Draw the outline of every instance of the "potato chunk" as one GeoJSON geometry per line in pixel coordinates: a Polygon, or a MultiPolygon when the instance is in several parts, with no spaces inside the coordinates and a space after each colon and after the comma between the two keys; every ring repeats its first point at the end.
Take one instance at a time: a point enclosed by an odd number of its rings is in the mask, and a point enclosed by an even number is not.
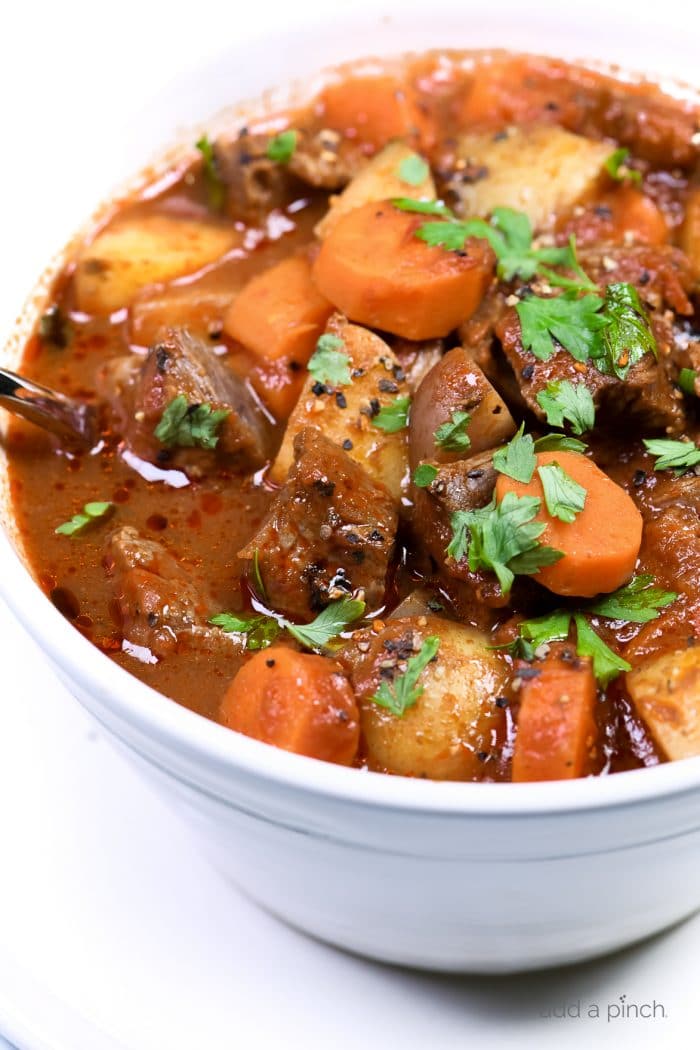
{"type": "Polygon", "coordinates": [[[488,638],[474,628],[432,615],[391,619],[380,633],[363,632],[367,637],[356,636],[343,655],[344,660],[352,665],[352,679],[360,708],[362,730],[371,768],[396,774],[444,780],[471,780],[484,776],[484,764],[492,753],[494,735],[504,716],[495,701],[506,685],[508,672],[503,656],[487,648],[488,638]],[[425,639],[436,635],[441,642],[436,658],[420,675],[419,684],[425,690],[415,703],[400,717],[371,700],[383,680],[396,688],[396,682],[408,660],[419,651],[425,639]],[[349,650],[359,644],[360,655],[354,658],[349,650]],[[369,641],[369,650],[363,655],[361,651],[369,641]]]}
{"type": "Polygon", "coordinates": [[[458,157],[482,176],[471,182],[460,182],[455,185],[461,204],[460,210],[466,216],[486,216],[496,207],[509,207],[527,214],[535,230],[549,228],[557,214],[567,211],[592,189],[611,150],[610,145],[577,135],[556,126],[535,125],[530,127],[516,127],[496,138],[493,134],[467,134],[459,137],[458,157]]]}
{"type": "Polygon", "coordinates": [[[435,185],[428,169],[425,178],[416,185],[401,178],[401,166],[403,162],[417,156],[404,142],[396,141],[387,145],[368,162],[351,181],[341,194],[332,198],[329,210],[314,229],[318,237],[323,238],[329,233],[341,216],[354,209],[369,202],[382,201],[400,197],[433,199],[436,195],[435,185]]]}
{"type": "Polygon", "coordinates": [[[374,480],[380,482],[396,500],[400,498],[408,468],[406,427],[391,434],[372,424],[381,409],[408,395],[408,388],[395,356],[383,340],[366,329],[349,323],[338,314],[329,322],[328,331],[343,341],[343,351],[348,357],[352,381],[345,385],[318,384],[309,374],[299,400],[291,415],[280,450],[270,472],[271,480],[283,483],[294,460],[294,440],[297,434],[307,426],[320,430],[331,440],[345,449],[351,458],[361,464],[374,480]]]}
{"type": "Polygon", "coordinates": [[[230,225],[156,213],[142,216],[128,216],[109,225],[89,244],[83,248],[78,258],[74,279],[77,307],[88,313],[110,313],[129,305],[137,293],[147,285],[167,281],[197,271],[226,253],[240,241],[240,233],[230,225]]]}
{"type": "Polygon", "coordinates": [[[627,686],[638,713],[647,725],[657,744],[669,759],[674,760],[700,755],[700,648],[690,648],[662,655],[627,673],[627,686]]]}

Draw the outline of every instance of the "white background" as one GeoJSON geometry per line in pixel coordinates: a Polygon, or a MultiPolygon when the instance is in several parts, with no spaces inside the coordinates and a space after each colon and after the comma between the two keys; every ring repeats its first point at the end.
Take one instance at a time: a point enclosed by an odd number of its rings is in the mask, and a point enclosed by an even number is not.
{"type": "MultiPolygon", "coordinates": [[[[477,1040],[481,1048],[698,1046],[697,960],[700,949],[700,920],[696,919],[640,947],[607,960],[554,974],[502,979],[447,978],[397,971],[345,956],[294,933],[257,910],[203,865],[187,833],[113,753],[40,661],[34,648],[0,609],[0,1025],[36,1032],[32,1050],[98,1050],[106,1044],[93,1024],[131,1050],[230,1050],[234,1048],[383,1046],[387,1050],[425,1046],[461,1050],[477,1040]],[[605,1022],[606,1006],[624,996],[636,1002],[663,1002],[668,1019],[605,1022]],[[600,1004],[601,1021],[546,1019],[541,1014],[565,1001],[600,1004]]],[[[37,242],[58,247],[94,205],[93,175],[113,158],[92,149],[96,127],[107,121],[115,127],[114,164],[119,164],[119,120],[230,38],[290,19],[290,5],[268,0],[255,13],[237,3],[180,5],[158,2],[25,4],[3,11],[0,38],[1,159],[0,170],[0,323],[11,321],[37,273],[37,242]],[[55,192],[70,171],[73,193],[55,192]]],[[[296,20],[329,9],[327,3],[299,0],[293,7],[296,20]]],[[[647,16],[638,2],[606,5],[620,17],[627,8],[637,27],[647,16]]],[[[663,11],[677,14],[686,5],[666,3],[663,11]]],[[[231,71],[231,99],[236,97],[235,69],[231,71]]]]}

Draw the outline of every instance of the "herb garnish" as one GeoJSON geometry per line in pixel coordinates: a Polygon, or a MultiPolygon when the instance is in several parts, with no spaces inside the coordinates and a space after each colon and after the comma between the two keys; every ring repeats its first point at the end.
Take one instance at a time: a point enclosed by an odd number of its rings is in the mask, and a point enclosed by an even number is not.
{"type": "Polygon", "coordinates": [[[185,395],[178,395],[166,407],[159,422],[154,431],[155,437],[165,446],[190,447],[199,447],[209,450],[215,449],[218,443],[219,437],[217,432],[221,425],[230,414],[230,410],[226,409],[213,410],[209,403],[189,405],[185,395]]]}
{"type": "Polygon", "coordinates": [[[58,526],[55,530],[55,534],[71,536],[81,532],[96,521],[104,517],[110,512],[114,505],[112,502],[90,502],[85,504],[82,511],[76,514],[68,521],[58,526]]]}
{"type": "Polygon", "coordinates": [[[420,488],[425,488],[429,487],[438,475],[438,468],[428,463],[421,463],[416,468],[413,475],[413,483],[420,488]]]}
{"type": "Polygon", "coordinates": [[[399,210],[416,213],[423,214],[444,216],[454,220],[454,213],[440,200],[417,200],[412,198],[402,197],[400,198],[393,198],[390,203],[399,210]]]}
{"type": "Polygon", "coordinates": [[[296,130],[290,129],[279,133],[269,140],[266,149],[266,156],[274,162],[283,165],[289,163],[296,149],[298,134],[296,130]]]}
{"type": "Polygon", "coordinates": [[[549,516],[557,518],[565,523],[572,523],[576,517],[584,508],[587,491],[572,478],[556,462],[538,467],[538,474],[542,484],[545,502],[549,516]]]}
{"type": "Polygon", "coordinates": [[[520,428],[508,444],[498,449],[493,455],[493,465],[496,470],[522,483],[527,484],[531,481],[536,466],[535,449],[535,444],[532,437],[528,434],[524,434],[524,423],[521,423],[520,428]]]}
{"type": "Polygon", "coordinates": [[[323,384],[329,383],[333,386],[342,385],[349,385],[351,381],[350,360],[347,354],[343,352],[345,345],[342,339],[329,333],[323,335],[318,339],[315,350],[308,364],[308,370],[314,380],[323,384]]]}
{"type": "Polygon", "coordinates": [[[642,180],[641,173],[627,164],[630,154],[630,150],[624,147],[620,147],[612,152],[604,162],[604,167],[607,173],[612,179],[622,182],[627,181],[640,184],[642,180]]]}
{"type": "Polygon", "coordinates": [[[404,158],[398,166],[397,173],[399,179],[406,184],[413,186],[418,186],[428,178],[430,172],[429,165],[419,154],[413,153],[404,158]]]}
{"type": "Polygon", "coordinates": [[[695,396],[695,385],[698,374],[695,370],[688,368],[682,368],[679,373],[678,380],[678,386],[684,393],[691,396],[695,396]]]}
{"type": "Polygon", "coordinates": [[[580,435],[585,431],[593,429],[595,421],[595,409],[592,395],[584,383],[574,384],[568,380],[550,381],[545,388],[536,395],[536,400],[544,412],[548,423],[552,426],[563,427],[565,419],[570,423],[574,434],[580,435]]]}
{"type": "Polygon", "coordinates": [[[529,296],[517,304],[515,308],[520,320],[523,346],[525,350],[530,350],[539,360],[546,361],[556,352],[558,343],[577,360],[585,363],[589,358],[603,356],[600,331],[607,324],[600,312],[604,301],[597,295],[588,294],[579,299],[572,293],[566,292],[559,296],[548,298],[529,296]]]}
{"type": "Polygon", "coordinates": [[[397,398],[389,404],[381,408],[378,414],[371,419],[372,425],[388,433],[393,433],[405,428],[408,424],[408,418],[411,402],[410,396],[403,396],[397,398]]]}
{"type": "Polygon", "coordinates": [[[461,452],[469,448],[471,441],[466,431],[471,419],[470,413],[463,410],[456,410],[451,414],[451,419],[438,427],[434,433],[434,438],[437,445],[444,450],[450,452],[461,452]]]}
{"type": "Polygon", "coordinates": [[[603,314],[606,324],[602,331],[604,354],[596,363],[599,370],[607,374],[613,374],[624,380],[631,367],[635,364],[647,353],[652,353],[658,358],[657,345],[646,310],[634,285],[624,282],[607,285],[606,289],[603,314]]]}
{"type": "Polygon", "coordinates": [[[499,504],[494,497],[487,506],[472,511],[457,511],[450,517],[453,534],[446,554],[459,562],[466,554],[470,570],[486,569],[495,573],[505,596],[510,592],[515,575],[534,575],[542,567],[553,564],[564,556],[562,552],[537,543],[546,526],[544,522],[534,520],[541,507],[541,499],[528,496],[519,497],[509,490],[499,504]]]}
{"type": "Polygon", "coordinates": [[[656,457],[655,470],[674,469],[680,474],[700,463],[700,449],[692,441],[686,440],[660,439],[644,439],[643,443],[649,452],[656,457]]]}
{"type": "Polygon", "coordinates": [[[391,684],[383,680],[371,700],[397,717],[402,717],[409,708],[414,706],[424,691],[424,687],[418,683],[421,674],[428,665],[437,655],[441,640],[436,636],[429,636],[424,640],[418,653],[408,658],[405,673],[396,676],[391,684]]]}
{"type": "Polygon", "coordinates": [[[247,649],[263,649],[271,644],[283,628],[306,648],[315,649],[325,648],[350,624],[362,616],[365,609],[365,602],[356,599],[344,598],[330,603],[311,623],[302,625],[293,623],[284,618],[261,614],[249,616],[230,613],[221,613],[211,618],[209,622],[228,632],[239,633],[245,635],[247,649]]]}
{"type": "Polygon", "coordinates": [[[658,610],[672,603],[677,598],[677,594],[653,587],[654,577],[647,573],[633,578],[630,582],[616,591],[597,600],[588,607],[589,612],[609,618],[626,622],[645,623],[658,618],[659,614],[658,610]]]}
{"type": "Polygon", "coordinates": [[[203,166],[210,208],[214,211],[222,211],[225,200],[225,185],[219,172],[213,145],[205,133],[195,144],[203,159],[203,166]]]}
{"type": "Polygon", "coordinates": [[[575,438],[568,435],[555,433],[550,433],[535,440],[534,446],[536,452],[551,451],[570,451],[580,453],[585,452],[587,447],[585,443],[575,438]]]}

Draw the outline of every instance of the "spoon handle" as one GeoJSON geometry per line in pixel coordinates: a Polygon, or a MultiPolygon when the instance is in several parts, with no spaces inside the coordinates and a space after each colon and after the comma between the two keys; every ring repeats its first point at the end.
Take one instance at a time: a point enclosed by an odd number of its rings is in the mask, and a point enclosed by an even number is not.
{"type": "Polygon", "coordinates": [[[68,438],[77,439],[81,443],[92,447],[96,438],[96,424],[95,411],[93,407],[46,388],[10,371],[0,368],[0,406],[15,414],[19,415],[64,439],[68,438]]]}

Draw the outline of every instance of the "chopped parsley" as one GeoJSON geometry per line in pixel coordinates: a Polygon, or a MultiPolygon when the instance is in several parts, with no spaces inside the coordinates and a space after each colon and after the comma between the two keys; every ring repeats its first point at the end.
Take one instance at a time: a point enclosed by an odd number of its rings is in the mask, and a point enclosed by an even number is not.
{"type": "Polygon", "coordinates": [[[695,387],[698,374],[695,370],[687,368],[681,368],[678,378],[678,386],[686,395],[694,396],[696,392],[695,387]]]}
{"type": "Polygon", "coordinates": [[[535,444],[532,437],[524,433],[524,423],[522,423],[518,431],[508,444],[498,449],[493,455],[493,465],[496,470],[522,483],[527,484],[531,481],[536,466],[535,449],[535,444]]]}
{"type": "Polygon", "coordinates": [[[554,563],[564,556],[562,552],[538,543],[538,539],[546,527],[544,522],[534,520],[541,507],[541,499],[529,496],[518,497],[514,492],[507,492],[500,504],[493,498],[487,506],[472,511],[457,511],[451,516],[452,538],[447,548],[447,554],[458,562],[466,555],[471,572],[483,569],[494,572],[498,578],[503,594],[507,595],[511,590],[515,575],[534,575],[542,567],[554,563]]]}
{"type": "Polygon", "coordinates": [[[469,448],[471,441],[466,431],[471,419],[470,413],[463,410],[456,410],[451,414],[451,419],[438,427],[434,433],[435,442],[443,450],[449,452],[460,452],[465,451],[469,448]]]}
{"type": "Polygon", "coordinates": [[[631,670],[631,665],[612,650],[595,631],[585,617],[579,613],[575,613],[573,617],[577,632],[577,651],[579,655],[591,657],[595,676],[604,687],[622,672],[631,670]]]}
{"type": "Polygon", "coordinates": [[[672,469],[682,473],[696,466],[700,461],[700,449],[691,440],[660,439],[644,439],[644,445],[649,452],[657,458],[654,469],[657,470],[672,469]]]}
{"type": "Polygon", "coordinates": [[[660,609],[676,600],[678,594],[653,587],[654,577],[647,573],[633,578],[628,584],[597,600],[588,607],[588,611],[597,615],[626,622],[645,623],[658,618],[660,609]]]}
{"type": "Polygon", "coordinates": [[[112,509],[114,505],[112,502],[88,502],[84,506],[81,512],[77,513],[68,521],[60,525],[55,529],[55,533],[61,535],[73,536],[81,532],[96,521],[106,516],[112,509]]]}
{"type": "Polygon", "coordinates": [[[392,682],[382,681],[378,689],[371,698],[374,703],[388,710],[397,717],[402,717],[409,708],[415,705],[424,692],[424,687],[419,684],[419,678],[429,663],[436,658],[440,644],[438,636],[429,636],[424,640],[418,653],[408,658],[405,673],[396,676],[392,682]]]}
{"type": "Polygon", "coordinates": [[[570,524],[584,508],[587,492],[556,463],[552,463],[538,467],[538,474],[542,484],[546,508],[550,516],[570,524]]]}
{"type": "Polygon", "coordinates": [[[267,595],[259,564],[259,550],[257,547],[254,551],[252,562],[252,566],[253,578],[257,593],[261,599],[266,599],[267,595]]]}
{"type": "Polygon", "coordinates": [[[641,172],[629,166],[627,162],[630,156],[630,150],[624,147],[622,147],[613,151],[607,158],[604,163],[605,170],[610,177],[616,181],[622,182],[627,181],[640,184],[642,180],[641,172]]]}
{"type": "Polygon", "coordinates": [[[559,296],[548,298],[530,296],[520,301],[515,308],[521,323],[523,349],[530,350],[539,360],[546,361],[556,352],[559,343],[579,362],[586,362],[590,357],[602,357],[601,330],[607,324],[601,313],[604,301],[597,295],[587,294],[580,298],[568,292],[559,296]]]}
{"type": "Polygon", "coordinates": [[[185,395],[177,395],[165,409],[159,422],[154,431],[155,437],[165,446],[188,447],[198,447],[209,450],[215,449],[219,441],[218,429],[230,414],[230,410],[226,409],[213,410],[210,404],[189,404],[185,395]]]}
{"type": "Polygon", "coordinates": [[[216,159],[213,145],[205,133],[196,143],[196,147],[202,155],[204,173],[208,196],[209,205],[212,210],[217,212],[223,209],[225,201],[225,185],[221,177],[216,159]]]}
{"type": "Polygon", "coordinates": [[[343,352],[345,344],[340,338],[331,334],[324,334],[318,340],[313,354],[308,364],[308,370],[315,381],[324,384],[328,383],[333,386],[344,385],[349,385],[351,381],[350,359],[347,354],[343,352]]]}
{"type": "Polygon", "coordinates": [[[304,625],[294,624],[287,620],[281,620],[280,624],[298,641],[306,647],[314,649],[326,647],[335,638],[350,624],[362,616],[365,609],[365,603],[358,599],[344,598],[330,603],[311,623],[304,625]]]}
{"type": "Polygon", "coordinates": [[[535,440],[534,446],[536,452],[551,451],[569,451],[581,453],[585,452],[587,447],[585,443],[573,437],[567,435],[555,433],[550,433],[535,440]]]}
{"type": "Polygon", "coordinates": [[[371,421],[373,426],[377,427],[388,433],[394,433],[405,428],[408,424],[408,418],[411,402],[411,398],[408,396],[397,397],[392,403],[381,408],[378,414],[374,416],[371,421]]]}
{"type": "Polygon", "coordinates": [[[208,622],[219,627],[226,633],[235,633],[244,636],[246,649],[255,650],[267,648],[278,636],[280,629],[280,625],[274,618],[261,614],[247,616],[239,614],[225,612],[211,617],[208,622]]]}
{"type": "Polygon", "coordinates": [[[279,133],[269,140],[266,149],[266,156],[273,162],[284,165],[289,163],[296,149],[298,134],[296,130],[290,129],[279,133]]]}
{"type": "Polygon", "coordinates": [[[608,285],[605,294],[603,317],[606,323],[602,331],[603,353],[596,362],[598,369],[607,374],[613,374],[624,380],[630,369],[648,352],[658,357],[657,345],[646,310],[635,287],[631,283],[623,282],[608,285]]]}
{"type": "Polygon", "coordinates": [[[438,475],[438,468],[428,463],[421,463],[416,468],[413,475],[413,481],[416,486],[420,488],[425,488],[429,487],[438,475]]]}
{"type": "Polygon", "coordinates": [[[429,166],[425,160],[417,154],[413,153],[403,159],[398,166],[397,173],[399,179],[406,184],[413,186],[418,186],[428,178],[430,171],[429,166]]]}
{"type": "Polygon", "coordinates": [[[531,660],[535,657],[540,646],[554,641],[567,639],[569,633],[571,614],[566,610],[556,610],[553,612],[534,619],[521,621],[518,626],[519,638],[513,645],[507,647],[520,654],[526,659],[531,660]]]}
{"type": "Polygon", "coordinates": [[[565,419],[570,423],[574,434],[579,435],[585,431],[593,429],[595,421],[595,409],[592,395],[584,383],[573,384],[569,379],[549,382],[545,389],[539,392],[535,398],[544,412],[548,423],[552,426],[563,427],[565,419]]]}
{"type": "Polygon", "coordinates": [[[455,218],[450,209],[440,200],[418,200],[411,198],[402,197],[392,199],[391,204],[398,209],[403,211],[422,214],[444,216],[451,219],[455,218]]]}

